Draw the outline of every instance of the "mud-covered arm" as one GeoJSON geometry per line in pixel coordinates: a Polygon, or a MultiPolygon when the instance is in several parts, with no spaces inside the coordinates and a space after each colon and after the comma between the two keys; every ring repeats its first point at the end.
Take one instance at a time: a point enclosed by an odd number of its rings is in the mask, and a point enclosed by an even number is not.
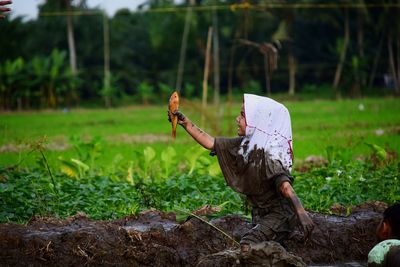
{"type": "Polygon", "coordinates": [[[189,118],[182,113],[178,111],[173,114],[178,116],[178,124],[180,124],[193,138],[196,141],[205,148],[211,151],[214,147],[214,143],[215,139],[207,133],[194,124],[189,118]]]}
{"type": "Polygon", "coordinates": [[[6,0],[8,1],[2,0],[4,1],[0,1],[0,19],[4,19],[5,17],[6,16],[1,13],[6,12],[12,11],[11,10],[11,8],[7,7],[2,7],[13,3],[11,2],[13,1],[6,0]]]}
{"type": "Polygon", "coordinates": [[[289,200],[294,208],[303,229],[305,239],[308,239],[314,227],[314,223],[308,215],[308,214],[303,207],[300,201],[291,185],[288,181],[285,181],[280,184],[279,189],[281,195],[289,200]]]}

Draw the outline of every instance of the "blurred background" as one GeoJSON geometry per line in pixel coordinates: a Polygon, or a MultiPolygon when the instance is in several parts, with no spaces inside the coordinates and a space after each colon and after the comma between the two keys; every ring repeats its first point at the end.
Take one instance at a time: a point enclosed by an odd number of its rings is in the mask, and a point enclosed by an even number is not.
{"type": "Polygon", "coordinates": [[[33,215],[70,216],[82,211],[97,219],[118,218],[150,208],[167,211],[179,208],[194,210],[206,204],[224,206],[224,213],[246,213],[241,198],[226,186],[216,158],[191,139],[180,126],[175,141],[171,136],[171,125],[167,120],[168,98],[175,89],[181,94],[180,110],[203,129],[214,136],[237,136],[235,117],[240,113],[243,92],[269,96],[283,103],[291,113],[293,134],[295,190],[308,210],[331,212],[332,205],[348,207],[372,200],[394,203],[400,200],[399,160],[400,146],[400,0],[352,1],[307,1],[241,1],[191,0],[178,2],[157,0],[98,0],[15,0],[9,7],[13,9],[0,24],[0,222],[27,222],[33,215]]]}
{"type": "Polygon", "coordinates": [[[221,99],[239,99],[244,92],[266,95],[281,94],[293,99],[312,98],[332,98],[399,95],[400,57],[400,44],[399,1],[223,1],[194,0],[176,2],[170,1],[93,1],[83,0],[21,1],[17,0],[10,6],[13,10],[0,24],[0,109],[5,110],[81,107],[111,107],[134,104],[165,103],[172,90],[178,90],[185,99],[205,98],[217,105],[221,99]]]}

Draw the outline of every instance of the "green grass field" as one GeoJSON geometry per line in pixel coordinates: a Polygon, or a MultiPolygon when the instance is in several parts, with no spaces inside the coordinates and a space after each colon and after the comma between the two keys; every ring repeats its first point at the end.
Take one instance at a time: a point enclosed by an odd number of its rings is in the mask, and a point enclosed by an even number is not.
{"type": "MultiPolygon", "coordinates": [[[[104,110],[82,110],[3,113],[0,120],[0,222],[27,222],[33,215],[67,217],[82,211],[96,219],[115,219],[151,208],[167,211],[194,210],[206,204],[224,207],[223,214],[246,214],[240,195],[227,187],[215,157],[210,157],[179,127],[175,143],[171,139],[171,131],[164,106],[141,106],[104,110]],[[44,150],[39,141],[47,136],[47,145],[44,150]]],[[[388,98],[384,99],[373,99],[333,101],[284,102],[291,113],[294,138],[295,167],[292,173],[295,179],[294,187],[306,209],[329,213],[332,205],[337,204],[348,207],[372,200],[383,201],[390,204],[400,201],[399,164],[398,154],[400,147],[400,110],[399,99],[388,98]],[[328,157],[327,149],[330,156],[329,163],[323,166],[311,168],[304,172],[297,168],[306,157],[312,155],[328,157]],[[375,158],[382,150],[373,151],[366,143],[377,145],[391,152],[391,158],[375,158]],[[361,155],[366,160],[353,160],[361,155]]],[[[227,105],[208,109],[205,128],[212,135],[235,136],[236,129],[235,118],[240,109],[239,101],[232,108],[231,116],[227,105]],[[214,114],[223,114],[223,119],[216,120],[214,114]]],[[[199,103],[182,102],[180,109],[196,123],[201,121],[199,103]]]]}
{"type": "MultiPolygon", "coordinates": [[[[157,157],[168,146],[173,146],[177,152],[178,157],[190,148],[196,145],[186,133],[179,126],[176,141],[172,142],[170,135],[170,125],[167,119],[166,106],[137,106],[113,109],[95,109],[91,110],[75,109],[67,111],[47,111],[12,113],[0,113],[0,165],[14,165],[23,159],[21,166],[29,166],[35,163],[36,153],[28,154],[29,146],[45,136],[50,148],[45,152],[51,165],[57,164],[59,156],[66,158],[76,157],[76,151],[71,147],[63,150],[64,146],[70,144],[71,136],[77,136],[84,140],[90,140],[95,137],[101,137],[102,152],[96,163],[107,169],[112,163],[116,156],[124,161],[129,161],[135,156],[135,151],[142,152],[145,147],[150,146],[157,152],[157,157]]],[[[295,159],[295,164],[310,155],[326,156],[326,147],[331,146],[348,148],[354,156],[370,152],[369,147],[364,143],[372,143],[400,153],[400,98],[377,98],[336,101],[302,101],[284,102],[291,113],[295,159]]],[[[235,118],[240,109],[240,103],[235,103],[229,112],[228,106],[224,104],[217,108],[212,107],[208,109],[204,129],[213,135],[222,136],[235,136],[236,129],[235,118]],[[216,120],[216,113],[222,114],[223,119],[216,120]],[[216,121],[221,122],[218,127],[216,121]]],[[[191,118],[196,124],[200,125],[200,103],[182,102],[181,111],[191,118]]]]}

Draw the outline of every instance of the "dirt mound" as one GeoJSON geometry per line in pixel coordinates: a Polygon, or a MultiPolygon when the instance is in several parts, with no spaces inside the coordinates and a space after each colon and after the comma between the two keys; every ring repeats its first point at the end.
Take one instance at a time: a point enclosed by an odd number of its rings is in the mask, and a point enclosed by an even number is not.
{"type": "MultiPolygon", "coordinates": [[[[94,221],[82,214],[63,220],[58,220],[54,218],[33,218],[27,225],[9,224],[0,224],[0,266],[44,266],[100,266],[195,266],[199,263],[203,266],[212,266],[218,258],[218,266],[232,266],[238,257],[244,258],[238,252],[236,243],[231,240],[209,225],[193,216],[182,223],[177,222],[173,213],[164,213],[157,211],[148,211],[136,217],[128,217],[114,221],[94,221]]],[[[375,243],[374,235],[375,229],[382,215],[369,205],[364,205],[363,209],[353,209],[357,211],[348,217],[340,216],[333,216],[315,213],[310,214],[317,227],[311,239],[304,243],[301,232],[296,231],[284,245],[289,252],[303,259],[306,264],[334,263],[350,261],[365,262],[369,251],[375,243]]],[[[241,235],[251,226],[242,218],[235,215],[228,215],[210,222],[235,239],[240,240],[241,235]]],[[[246,264],[246,259],[240,263],[246,264]]]]}

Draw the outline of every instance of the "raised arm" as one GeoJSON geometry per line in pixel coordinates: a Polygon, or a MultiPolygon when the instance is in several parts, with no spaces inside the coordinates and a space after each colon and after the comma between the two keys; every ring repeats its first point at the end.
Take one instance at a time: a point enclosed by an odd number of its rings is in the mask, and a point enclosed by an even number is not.
{"type": "Polygon", "coordinates": [[[12,3],[13,2],[8,0],[6,1],[2,0],[4,1],[0,1],[0,19],[4,19],[5,17],[6,16],[1,13],[6,12],[12,11],[11,10],[11,9],[7,7],[1,7],[4,6],[8,5],[12,3]]]}
{"type": "Polygon", "coordinates": [[[303,207],[300,201],[290,183],[286,181],[284,181],[280,186],[279,190],[282,195],[283,196],[289,200],[293,206],[303,229],[305,239],[308,239],[314,227],[314,223],[308,215],[308,214],[303,207]]]}
{"type": "Polygon", "coordinates": [[[178,116],[178,124],[180,124],[193,138],[196,141],[205,148],[211,150],[213,149],[214,145],[214,137],[211,136],[199,128],[182,113],[178,111],[174,113],[174,114],[178,116]]]}

